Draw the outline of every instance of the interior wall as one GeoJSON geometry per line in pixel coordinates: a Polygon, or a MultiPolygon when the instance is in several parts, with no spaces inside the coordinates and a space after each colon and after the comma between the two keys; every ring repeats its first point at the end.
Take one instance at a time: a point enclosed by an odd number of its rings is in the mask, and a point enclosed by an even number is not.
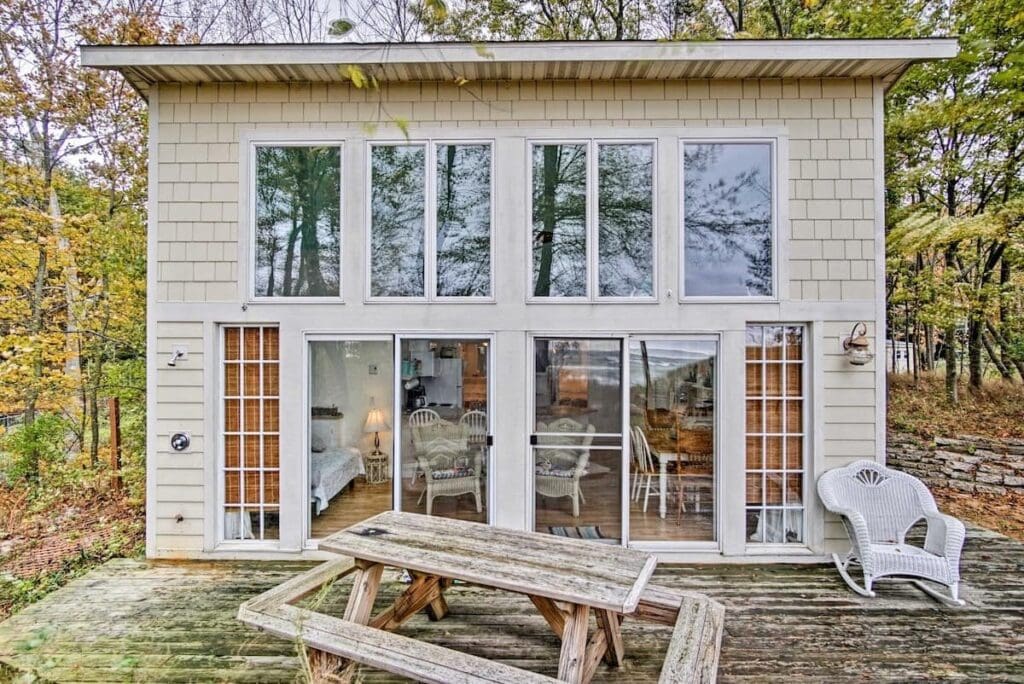
{"type": "MultiPolygon", "coordinates": [[[[373,435],[363,433],[371,396],[376,406],[383,409],[390,425],[394,427],[393,400],[394,363],[392,342],[382,341],[317,341],[311,343],[310,370],[311,408],[336,406],[344,416],[341,424],[342,446],[357,446],[362,450],[369,449],[373,442],[373,435]]],[[[380,434],[382,445],[390,445],[391,431],[380,434]]]]}

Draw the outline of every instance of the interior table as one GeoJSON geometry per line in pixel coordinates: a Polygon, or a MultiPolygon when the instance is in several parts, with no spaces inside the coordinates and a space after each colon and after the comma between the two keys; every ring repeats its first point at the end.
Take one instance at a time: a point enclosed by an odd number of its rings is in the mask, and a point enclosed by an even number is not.
{"type": "Polygon", "coordinates": [[[357,570],[344,619],[385,629],[402,623],[412,613],[425,609],[432,619],[442,619],[448,611],[443,592],[455,580],[526,595],[562,641],[557,679],[568,682],[589,682],[601,660],[615,666],[621,665],[624,651],[620,627],[623,616],[634,612],[658,561],[653,555],[622,547],[499,528],[482,524],[402,512],[386,512],[327,537],[319,545],[319,549],[355,558],[357,570]],[[390,610],[370,621],[382,570],[386,566],[407,569],[414,579],[411,585],[390,610]],[[589,635],[589,612],[596,612],[597,631],[589,635]]]}

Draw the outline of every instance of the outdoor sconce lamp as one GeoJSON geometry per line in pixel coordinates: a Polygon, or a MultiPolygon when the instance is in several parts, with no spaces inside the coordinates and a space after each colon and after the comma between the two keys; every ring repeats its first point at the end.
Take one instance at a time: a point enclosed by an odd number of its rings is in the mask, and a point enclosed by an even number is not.
{"type": "Polygon", "coordinates": [[[867,364],[874,358],[874,354],[870,348],[870,342],[867,337],[867,325],[863,322],[857,322],[853,327],[849,336],[842,341],[842,346],[850,364],[856,366],[862,366],[867,364]]]}

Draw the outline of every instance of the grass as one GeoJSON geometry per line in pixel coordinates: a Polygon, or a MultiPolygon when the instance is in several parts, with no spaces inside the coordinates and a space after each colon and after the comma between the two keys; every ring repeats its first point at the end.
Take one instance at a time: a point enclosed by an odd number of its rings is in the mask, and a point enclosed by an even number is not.
{"type": "Polygon", "coordinates": [[[937,436],[952,437],[967,435],[995,438],[1024,438],[1024,385],[996,380],[987,381],[980,390],[971,390],[964,381],[959,386],[959,403],[954,405],[946,401],[943,376],[925,373],[916,384],[909,374],[890,374],[888,378],[888,430],[909,433],[931,440],[937,436]]]}

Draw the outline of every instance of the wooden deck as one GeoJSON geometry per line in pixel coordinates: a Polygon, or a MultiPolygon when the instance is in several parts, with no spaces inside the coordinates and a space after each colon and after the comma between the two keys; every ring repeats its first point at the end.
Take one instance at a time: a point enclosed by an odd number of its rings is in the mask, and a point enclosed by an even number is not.
{"type": "MultiPolygon", "coordinates": [[[[944,608],[909,586],[880,584],[878,600],[863,599],[849,592],[830,567],[722,565],[660,567],[655,577],[660,584],[704,592],[726,604],[727,612],[719,673],[721,681],[785,680],[794,681],[909,680],[963,678],[975,681],[1024,681],[1024,545],[988,532],[971,529],[964,560],[966,609],[944,608]]],[[[233,562],[158,563],[114,560],[0,624],[0,661],[13,669],[32,671],[44,681],[291,682],[303,677],[295,644],[255,633],[234,620],[240,602],[283,581],[310,564],[233,562]]],[[[436,624],[419,615],[400,631],[442,645],[551,675],[557,671],[559,644],[527,598],[457,585],[448,591],[450,618],[436,624]]],[[[656,682],[672,629],[628,620],[622,625],[628,659],[620,672],[600,666],[594,682],[656,682]]],[[[339,614],[348,589],[344,584],[329,592],[319,610],[339,614]]],[[[395,574],[386,574],[379,605],[403,588],[395,574]]],[[[363,671],[365,682],[397,681],[384,673],[363,671]]]]}

